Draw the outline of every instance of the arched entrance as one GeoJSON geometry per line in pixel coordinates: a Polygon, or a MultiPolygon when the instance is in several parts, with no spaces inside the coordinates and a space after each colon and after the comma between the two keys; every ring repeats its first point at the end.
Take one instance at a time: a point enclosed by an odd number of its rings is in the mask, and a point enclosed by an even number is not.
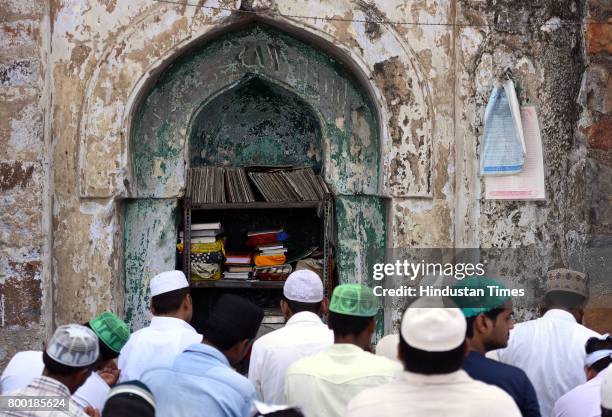
{"type": "Polygon", "coordinates": [[[368,282],[372,250],[385,248],[385,209],[379,196],[380,141],[375,108],[357,81],[343,65],[311,45],[266,26],[256,24],[219,37],[186,53],[169,66],[143,100],[139,108],[130,140],[131,159],[135,180],[134,199],[126,201],[124,219],[124,249],[126,292],[126,316],[135,328],[143,326],[147,308],[147,279],[156,271],[175,267],[175,247],[177,232],[178,198],[172,197],[184,191],[185,166],[199,163],[233,165],[265,159],[270,164],[306,164],[322,172],[333,193],[336,207],[336,229],[335,254],[337,274],[340,282],[368,282]]]}

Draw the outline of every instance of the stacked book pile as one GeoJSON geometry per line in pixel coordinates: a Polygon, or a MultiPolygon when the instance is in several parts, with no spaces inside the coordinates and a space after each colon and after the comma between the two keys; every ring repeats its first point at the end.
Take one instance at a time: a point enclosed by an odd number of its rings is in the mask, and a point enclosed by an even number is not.
{"type": "MultiPolygon", "coordinates": [[[[221,278],[221,268],[224,257],[224,241],[219,237],[223,232],[223,228],[220,222],[213,222],[211,223],[195,223],[191,225],[191,235],[190,258],[191,269],[190,273],[192,281],[217,280],[221,278]]],[[[179,234],[179,243],[177,246],[181,253],[184,249],[184,238],[182,230],[179,234]]]]}
{"type": "Polygon", "coordinates": [[[191,168],[187,171],[186,186],[186,196],[191,198],[192,203],[196,204],[209,203],[226,203],[225,188],[225,167],[204,166],[203,167],[191,168]]]}
{"type": "Polygon", "coordinates": [[[250,253],[242,253],[226,252],[225,271],[223,274],[223,279],[234,280],[248,280],[252,278],[253,270],[252,257],[250,253]]]}
{"type": "Polygon", "coordinates": [[[248,233],[247,245],[255,248],[256,252],[254,260],[256,266],[255,271],[255,278],[263,280],[284,280],[291,272],[291,266],[286,263],[287,259],[286,255],[287,249],[285,243],[289,236],[281,229],[276,230],[269,230],[253,231],[248,233]]]}
{"type": "Polygon", "coordinates": [[[322,200],[330,191],[321,177],[315,174],[311,168],[274,168],[250,168],[248,173],[249,177],[267,202],[305,201],[322,200]]]}
{"type": "Polygon", "coordinates": [[[234,168],[229,168],[225,168],[225,177],[226,197],[229,202],[242,203],[247,203],[256,201],[252,190],[247,176],[244,169],[240,167],[234,168]]]}

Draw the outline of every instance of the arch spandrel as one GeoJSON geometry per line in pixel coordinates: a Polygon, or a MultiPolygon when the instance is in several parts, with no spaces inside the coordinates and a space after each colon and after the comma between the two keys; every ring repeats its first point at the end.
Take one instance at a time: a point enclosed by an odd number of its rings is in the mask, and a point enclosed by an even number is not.
{"type": "MultiPolygon", "coordinates": [[[[134,170],[130,162],[131,150],[129,140],[141,92],[156,77],[157,69],[176,54],[199,39],[231,22],[228,13],[215,14],[199,13],[180,16],[170,7],[159,5],[117,34],[116,41],[108,46],[87,84],[88,93],[81,109],[82,117],[79,127],[79,146],[80,195],[87,197],[136,196],[134,170]],[[149,47],[139,40],[139,34],[148,27],[159,26],[160,17],[162,22],[169,22],[157,36],[165,42],[149,47]],[[178,26],[170,24],[173,18],[188,21],[178,26]],[[113,94],[97,93],[107,90],[108,85],[113,87],[113,94]]],[[[330,22],[318,21],[308,24],[294,19],[275,17],[271,24],[301,32],[308,38],[313,38],[328,50],[334,50],[347,59],[364,80],[369,79],[373,82],[366,87],[378,107],[381,142],[381,161],[384,183],[380,193],[395,196],[431,196],[431,170],[432,140],[434,133],[433,112],[428,82],[424,77],[412,50],[390,26],[380,24],[380,36],[373,38],[364,37],[361,23],[354,23],[351,32],[356,39],[337,38],[342,34],[329,28],[330,22]],[[375,78],[375,65],[382,63],[383,68],[395,66],[401,73],[397,74],[392,87],[375,78]],[[411,97],[401,93],[395,97],[387,91],[387,90],[413,91],[411,97]],[[405,125],[398,129],[399,120],[405,125]]],[[[341,6],[351,11],[356,6],[349,0],[341,0],[332,6],[337,10],[341,6]]],[[[304,65],[302,79],[315,78],[316,74],[304,65]]],[[[152,195],[162,195],[167,188],[158,190],[152,195]]],[[[306,83],[302,88],[302,94],[309,94],[306,83]]],[[[158,172],[162,167],[157,161],[158,172]]],[[[320,8],[329,7],[321,3],[320,8]]]]}

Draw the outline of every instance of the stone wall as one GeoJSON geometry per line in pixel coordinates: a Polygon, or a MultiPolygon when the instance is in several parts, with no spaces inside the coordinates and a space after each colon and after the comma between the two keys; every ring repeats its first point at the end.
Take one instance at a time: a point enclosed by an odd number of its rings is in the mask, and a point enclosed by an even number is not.
{"type": "MultiPolygon", "coordinates": [[[[136,109],[166,67],[186,50],[254,17],[225,9],[256,10],[257,19],[308,41],[348,66],[378,109],[382,180],[376,194],[388,200],[387,247],[530,247],[537,258],[556,253],[551,262],[531,263],[531,285],[539,288],[543,272],[553,266],[572,265],[575,253],[606,243],[612,231],[612,192],[610,38],[611,25],[564,23],[611,20],[606,0],[560,0],[397,0],[271,1],[210,0],[199,3],[220,8],[199,8],[142,0],[114,0],[66,1],[5,0],[0,15],[0,178],[1,202],[0,225],[0,365],[16,349],[37,347],[41,329],[45,334],[57,323],[85,320],[106,308],[125,314],[125,269],[132,265],[124,257],[124,213],[134,182],[129,143],[136,109]],[[482,199],[483,184],[477,174],[479,141],[482,137],[484,109],[494,80],[508,69],[521,85],[523,101],[536,105],[542,130],[548,199],[544,202],[493,202],[482,199]],[[363,20],[389,20],[434,23],[428,26],[368,23],[363,20]],[[317,16],[325,19],[305,19],[297,16],[317,16]]],[[[397,305],[387,305],[388,325],[398,318],[397,305]]],[[[153,243],[145,250],[160,250],[153,243]]],[[[161,204],[171,212],[175,207],[161,204]]]]}
{"type": "Polygon", "coordinates": [[[48,131],[49,87],[48,67],[49,39],[49,8],[45,1],[4,0],[0,9],[0,292],[0,364],[5,362],[17,350],[27,347],[37,348],[41,346],[41,337],[46,329],[43,323],[50,319],[51,279],[49,258],[50,216],[49,178],[51,173],[48,154],[50,144],[48,131]]]}

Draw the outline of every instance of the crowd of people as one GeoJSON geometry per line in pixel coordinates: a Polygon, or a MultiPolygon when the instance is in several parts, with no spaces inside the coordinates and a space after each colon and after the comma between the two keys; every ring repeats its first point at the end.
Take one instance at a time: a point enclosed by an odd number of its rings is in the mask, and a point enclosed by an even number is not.
{"type": "MultiPolygon", "coordinates": [[[[265,311],[247,299],[229,293],[219,297],[199,334],[191,325],[193,305],[187,280],[181,271],[163,272],[150,280],[152,318],[149,326],[130,334],[127,324],[111,312],[104,312],[86,323],[60,325],[40,351],[18,352],[10,361],[1,376],[0,394],[14,398],[65,398],[67,403],[44,410],[0,400],[0,416],[93,417],[188,417],[192,416],[223,417],[501,417],[612,417],[612,336],[600,335],[581,324],[588,293],[586,276],[579,272],[562,269],[548,272],[541,318],[514,325],[512,299],[500,296],[447,299],[418,298],[403,313],[398,333],[383,337],[374,350],[371,346],[381,301],[367,285],[338,284],[328,302],[319,276],[310,270],[297,270],[285,280],[280,308],[286,320],[285,326],[257,338],[265,311]],[[246,359],[249,365],[246,377],[234,369],[246,359]]],[[[474,289],[503,286],[497,281],[475,276],[456,284],[474,289]]]]}

